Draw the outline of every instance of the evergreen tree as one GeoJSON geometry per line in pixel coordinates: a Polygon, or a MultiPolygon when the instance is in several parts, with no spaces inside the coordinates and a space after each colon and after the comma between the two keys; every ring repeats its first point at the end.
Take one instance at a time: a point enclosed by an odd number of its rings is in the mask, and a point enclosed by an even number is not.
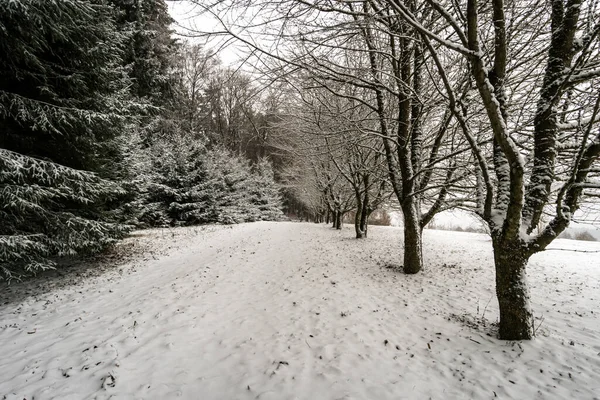
{"type": "Polygon", "coordinates": [[[116,173],[112,161],[120,157],[116,139],[122,131],[130,105],[127,88],[129,83],[121,62],[123,37],[114,27],[112,8],[82,0],[28,0],[17,2],[1,2],[0,10],[0,74],[0,147],[33,156],[49,159],[60,164],[74,168],[96,171],[108,177],[116,173]]]}
{"type": "Polygon", "coordinates": [[[139,98],[147,98],[155,105],[164,104],[166,100],[172,97],[173,83],[173,77],[172,70],[178,47],[176,40],[172,36],[173,31],[169,27],[174,22],[168,12],[168,8],[164,0],[110,0],[117,11],[117,23],[121,31],[127,33],[126,50],[123,62],[128,66],[133,83],[132,93],[139,98]]]}
{"type": "Polygon", "coordinates": [[[123,235],[123,228],[104,221],[122,189],[102,178],[116,178],[121,172],[122,148],[119,141],[131,107],[128,93],[129,80],[122,66],[123,36],[115,28],[113,9],[101,3],[82,0],[26,0],[0,3],[0,83],[0,150],[0,249],[1,274],[8,278],[52,266],[52,257],[98,250],[123,235]]]}
{"type": "Polygon", "coordinates": [[[149,226],[189,225],[218,222],[227,224],[261,220],[276,220],[281,218],[281,200],[278,187],[274,181],[270,164],[264,160],[252,168],[248,160],[223,148],[206,149],[200,142],[188,136],[182,136],[169,140],[157,141],[151,150],[152,169],[151,182],[148,187],[148,197],[140,220],[149,226]]]}
{"type": "Polygon", "coordinates": [[[224,148],[213,148],[207,155],[206,165],[208,170],[207,178],[203,186],[204,191],[211,202],[211,211],[216,217],[216,222],[230,224],[258,220],[257,209],[252,203],[251,198],[252,182],[251,169],[248,160],[233,153],[229,150],[224,148]]]}
{"type": "Polygon", "coordinates": [[[100,178],[92,173],[77,170],[2,149],[0,149],[0,219],[2,223],[0,229],[0,279],[17,279],[26,274],[53,267],[53,257],[96,252],[113,243],[127,232],[122,225],[102,221],[90,206],[96,203],[104,203],[121,194],[122,190],[117,184],[100,178]]]}
{"type": "Polygon", "coordinates": [[[283,207],[283,199],[280,185],[276,184],[272,165],[266,157],[258,160],[257,164],[253,167],[253,183],[251,189],[251,202],[257,207],[258,211],[257,215],[258,219],[275,221],[282,219],[283,215],[282,209],[283,207]]]}
{"type": "Polygon", "coordinates": [[[178,54],[179,44],[172,36],[173,30],[169,27],[173,21],[168,12],[168,8],[164,0],[110,0],[117,14],[117,23],[119,30],[125,34],[125,51],[123,59],[123,63],[132,82],[131,93],[143,107],[140,113],[140,135],[145,146],[149,146],[157,137],[172,136],[178,131],[180,120],[178,107],[181,95],[180,82],[176,69],[178,54]]]}
{"type": "Polygon", "coordinates": [[[124,51],[122,63],[131,81],[130,91],[137,105],[136,118],[127,129],[128,135],[122,139],[122,147],[128,149],[122,160],[122,181],[127,193],[125,204],[119,210],[118,219],[138,227],[145,224],[141,219],[149,218],[148,210],[140,207],[148,201],[147,197],[157,195],[149,192],[148,182],[153,169],[150,160],[154,143],[163,139],[174,138],[180,134],[181,119],[179,109],[181,86],[176,66],[179,46],[173,37],[170,25],[173,21],[169,15],[167,6],[164,0],[109,0],[115,11],[117,28],[124,36],[124,51]]]}
{"type": "Polygon", "coordinates": [[[202,220],[182,213],[189,211],[189,205],[186,210],[181,204],[188,203],[194,199],[192,190],[206,180],[206,169],[203,163],[205,149],[201,143],[190,140],[184,136],[177,136],[169,140],[163,139],[156,141],[152,147],[147,150],[151,165],[151,171],[148,177],[147,197],[141,211],[140,221],[146,225],[155,226],[162,226],[175,225],[183,223],[191,224],[209,222],[213,219],[202,220]]]}

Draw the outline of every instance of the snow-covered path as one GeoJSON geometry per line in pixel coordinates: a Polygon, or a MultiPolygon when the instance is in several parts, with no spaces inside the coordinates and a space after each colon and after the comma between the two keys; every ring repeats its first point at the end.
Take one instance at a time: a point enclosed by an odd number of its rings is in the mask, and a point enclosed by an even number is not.
{"type": "MultiPolygon", "coordinates": [[[[355,241],[349,228],[338,232],[322,225],[291,223],[257,223],[204,230],[197,234],[181,235],[182,229],[150,238],[167,250],[156,260],[151,259],[48,293],[35,295],[0,306],[0,398],[13,399],[233,399],[362,399],[531,398],[600,399],[599,267],[595,254],[549,252],[533,259],[529,272],[538,325],[538,338],[530,343],[508,343],[495,340],[490,322],[497,318],[490,242],[484,235],[426,230],[424,253],[428,268],[421,274],[407,277],[391,268],[401,260],[401,229],[372,227],[368,240],[355,241]]],[[[583,244],[563,240],[561,244],[599,250],[599,243],[583,244]]],[[[16,286],[14,290],[25,290],[27,285],[16,286]]]]}

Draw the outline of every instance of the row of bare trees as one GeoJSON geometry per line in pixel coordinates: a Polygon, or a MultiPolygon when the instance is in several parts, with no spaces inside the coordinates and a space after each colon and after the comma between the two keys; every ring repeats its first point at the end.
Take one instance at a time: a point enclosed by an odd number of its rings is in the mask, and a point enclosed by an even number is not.
{"type": "Polygon", "coordinates": [[[342,181],[357,211],[357,238],[367,232],[361,221],[391,192],[404,216],[404,272],[417,273],[422,269],[422,230],[437,212],[454,207],[469,208],[489,226],[493,244],[501,339],[530,339],[533,334],[533,319],[527,287],[526,268],[530,256],[545,249],[569,224],[582,204],[599,195],[600,181],[600,4],[593,0],[457,0],[297,0],[244,2],[236,0],[224,0],[209,6],[198,4],[222,25],[220,31],[207,33],[233,38],[255,56],[254,68],[297,92],[287,106],[280,131],[294,132],[312,156],[302,156],[305,173],[296,179],[315,189],[307,197],[315,204],[325,204],[333,212],[344,211],[342,181]]]}
{"type": "Polygon", "coordinates": [[[278,118],[277,99],[278,95],[273,91],[264,90],[261,86],[254,83],[250,75],[222,65],[218,55],[208,51],[201,44],[185,43],[181,46],[177,67],[182,86],[188,92],[182,94],[181,104],[182,119],[186,122],[185,131],[193,137],[207,137],[210,143],[223,145],[239,155],[243,155],[254,161],[269,155],[268,126],[278,118]]]}

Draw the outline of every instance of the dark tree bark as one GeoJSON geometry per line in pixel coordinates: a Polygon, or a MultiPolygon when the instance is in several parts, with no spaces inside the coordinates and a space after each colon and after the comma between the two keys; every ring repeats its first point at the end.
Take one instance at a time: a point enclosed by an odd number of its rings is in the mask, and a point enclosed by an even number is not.
{"type": "Polygon", "coordinates": [[[500,338],[512,340],[524,340],[531,339],[533,330],[533,315],[529,303],[529,296],[526,277],[526,268],[530,254],[526,246],[518,240],[509,241],[496,237],[493,241],[495,267],[496,273],[496,291],[499,304],[500,315],[499,334],[500,338]]]}
{"type": "Polygon", "coordinates": [[[354,223],[355,227],[356,237],[357,239],[366,238],[367,236],[367,229],[369,210],[369,195],[368,178],[365,176],[364,181],[365,188],[364,189],[364,194],[357,191],[356,196],[356,210],[354,223]]]}
{"type": "Polygon", "coordinates": [[[363,238],[367,238],[368,230],[368,219],[371,212],[369,202],[369,194],[366,190],[363,200],[361,213],[361,217],[359,223],[359,227],[363,238]]]}
{"type": "Polygon", "coordinates": [[[363,238],[363,232],[361,228],[361,220],[362,208],[362,204],[358,204],[357,207],[355,214],[354,221],[355,231],[357,240],[358,239],[363,238]]]}
{"type": "Polygon", "coordinates": [[[403,271],[407,274],[414,274],[419,272],[422,268],[423,261],[422,258],[422,232],[420,224],[420,219],[416,213],[414,204],[405,204],[414,201],[411,197],[402,204],[403,209],[404,221],[404,260],[403,271]]]}
{"type": "Polygon", "coordinates": [[[343,216],[341,211],[337,210],[335,213],[335,218],[334,225],[335,229],[340,230],[341,230],[342,224],[342,216],[343,216]]]}
{"type": "MultiPolygon", "coordinates": [[[[412,103],[411,79],[415,48],[410,44],[414,41],[408,37],[413,34],[405,23],[390,23],[390,50],[393,57],[392,70],[396,85],[397,117],[396,115],[397,131],[393,139],[398,143],[392,150],[392,136],[388,126],[384,96],[382,89],[384,85],[381,78],[377,59],[378,53],[370,26],[366,25],[362,32],[368,52],[370,72],[375,84],[372,89],[375,93],[377,114],[383,141],[388,171],[393,190],[400,203],[405,222],[404,249],[404,273],[413,274],[420,271],[423,263],[421,253],[422,243],[420,231],[420,212],[418,204],[413,195],[416,186],[414,171],[412,150],[420,151],[420,127],[417,114],[413,116],[412,112],[419,113],[420,108],[412,103]],[[416,123],[416,140],[414,144],[411,129],[416,123]]],[[[362,6],[365,14],[370,12],[367,1],[362,6]]],[[[419,81],[417,88],[421,87],[419,81]]]]}

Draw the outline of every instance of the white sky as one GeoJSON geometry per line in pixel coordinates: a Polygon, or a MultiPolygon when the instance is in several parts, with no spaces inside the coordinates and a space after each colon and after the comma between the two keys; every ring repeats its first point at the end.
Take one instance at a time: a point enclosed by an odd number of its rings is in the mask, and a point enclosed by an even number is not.
{"type": "Polygon", "coordinates": [[[170,14],[176,22],[173,27],[179,34],[182,38],[205,45],[206,49],[216,51],[223,64],[229,66],[235,65],[239,63],[241,56],[233,43],[224,45],[223,38],[192,37],[194,31],[201,31],[208,32],[219,28],[216,21],[206,14],[201,15],[201,8],[186,0],[172,0],[167,2],[170,14]]]}

